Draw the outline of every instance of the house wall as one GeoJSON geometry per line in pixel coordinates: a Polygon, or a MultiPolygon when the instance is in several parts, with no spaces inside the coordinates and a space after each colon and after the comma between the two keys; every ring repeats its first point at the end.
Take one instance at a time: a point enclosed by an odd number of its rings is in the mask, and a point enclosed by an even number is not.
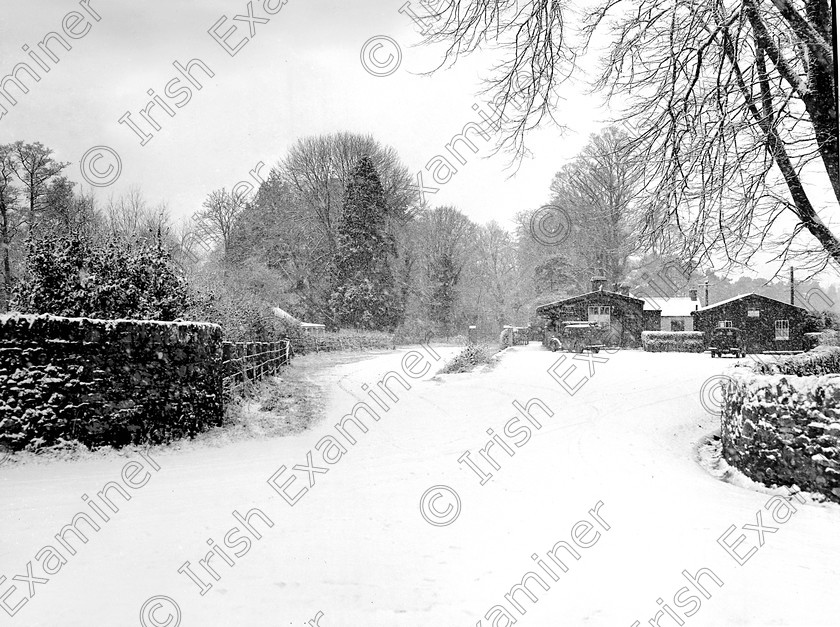
{"type": "Polygon", "coordinates": [[[694,331],[694,320],[691,315],[687,316],[660,316],[660,331],[672,332],[671,321],[682,321],[684,325],[683,331],[689,332],[690,331],[694,331]]]}
{"type": "Polygon", "coordinates": [[[657,310],[643,310],[643,330],[648,331],[657,331],[661,330],[661,311],[657,310]]]}
{"type": "Polygon", "coordinates": [[[804,333],[811,330],[811,321],[806,311],[788,304],[765,299],[751,295],[738,300],[730,302],[706,311],[693,312],[695,330],[704,332],[707,345],[710,340],[712,330],[717,327],[720,321],[731,320],[733,326],[743,330],[748,352],[806,350],[804,333]],[[790,340],[775,340],[775,320],[789,319],[790,331],[790,340]],[[748,310],[758,310],[759,317],[748,317],[748,310]]]}
{"type": "Polygon", "coordinates": [[[641,345],[641,333],[644,329],[643,322],[642,303],[627,299],[610,292],[601,292],[588,295],[567,305],[562,309],[558,307],[539,315],[548,320],[548,327],[550,332],[556,332],[562,329],[562,322],[575,320],[580,321],[588,321],[588,307],[593,306],[608,306],[612,307],[610,329],[604,332],[603,343],[613,346],[632,347],[637,347],[641,345]]]}

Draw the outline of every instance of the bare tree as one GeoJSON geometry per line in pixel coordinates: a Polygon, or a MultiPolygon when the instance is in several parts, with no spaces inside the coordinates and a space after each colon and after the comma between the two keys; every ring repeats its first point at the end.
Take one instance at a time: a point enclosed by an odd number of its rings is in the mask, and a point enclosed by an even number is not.
{"type": "Polygon", "coordinates": [[[2,291],[0,289],[0,312],[8,311],[12,278],[10,259],[10,245],[19,225],[18,209],[19,191],[14,185],[12,180],[16,178],[17,171],[16,154],[13,146],[9,144],[0,145],[0,247],[2,247],[3,279],[2,291]]]}
{"type": "Polygon", "coordinates": [[[592,136],[578,157],[564,167],[555,176],[551,185],[552,203],[567,214],[571,225],[570,236],[557,247],[561,250],[571,252],[572,264],[577,266],[579,287],[587,286],[592,273],[602,269],[610,285],[624,280],[629,257],[638,248],[638,239],[632,236],[632,220],[637,210],[635,201],[639,190],[642,171],[627,147],[627,135],[615,128],[610,128],[592,136]]]}
{"type": "Polygon", "coordinates": [[[17,161],[16,175],[24,187],[29,206],[28,228],[31,232],[36,226],[37,214],[42,208],[43,200],[48,191],[48,182],[63,171],[70,163],[55,161],[52,156],[53,150],[46,147],[39,142],[29,143],[18,141],[14,145],[17,161]]]}
{"type": "Polygon", "coordinates": [[[214,239],[221,242],[223,255],[227,258],[231,249],[232,235],[237,218],[247,203],[247,199],[244,193],[236,192],[229,192],[224,188],[212,191],[203,202],[203,209],[195,215],[196,231],[200,237],[214,239]]]}
{"type": "Polygon", "coordinates": [[[66,234],[76,231],[89,230],[94,227],[95,217],[95,199],[91,193],[76,192],[75,184],[63,176],[58,176],[49,182],[43,201],[41,226],[57,233],[66,234]]]}
{"type": "Polygon", "coordinates": [[[457,289],[464,267],[468,260],[467,254],[477,227],[468,217],[453,207],[445,206],[436,208],[421,215],[421,232],[425,246],[425,277],[428,287],[425,297],[428,314],[432,321],[444,326],[447,334],[454,329],[457,302],[459,297],[457,289]]]}
{"type": "Polygon", "coordinates": [[[380,176],[385,194],[391,231],[411,217],[414,195],[411,191],[411,177],[394,149],[382,145],[371,136],[343,132],[328,135],[309,137],[299,140],[291,149],[278,168],[280,176],[299,197],[302,202],[311,212],[329,251],[335,251],[335,237],[345,190],[353,170],[361,157],[369,156],[380,176]]]}
{"type": "Polygon", "coordinates": [[[105,228],[112,234],[126,236],[146,236],[168,228],[169,216],[169,210],[165,203],[161,203],[156,206],[151,206],[139,186],[131,186],[126,193],[117,197],[110,197],[105,204],[102,219],[105,228]]]}
{"type": "Polygon", "coordinates": [[[448,0],[440,10],[439,26],[429,34],[430,41],[446,41],[448,61],[487,45],[501,47],[507,54],[488,86],[506,130],[505,141],[521,154],[525,133],[553,111],[557,86],[574,74],[576,57],[594,42],[594,35],[605,30],[612,39],[597,86],[617,104],[626,104],[619,117],[635,138],[631,145],[644,168],[646,207],[641,235],[650,246],[681,250],[695,260],[721,253],[733,260],[746,260],[768,241],[769,232],[783,214],[792,218],[794,228],[777,241],[781,258],[792,252],[813,252],[813,247],[795,248],[803,230],[820,242],[822,264],[830,258],[840,262],[840,243],[818,213],[814,180],[826,175],[834,194],[827,208],[836,211],[840,196],[840,160],[832,5],[829,0],[712,0],[688,4],[675,0],[602,0],[583,19],[580,38],[571,37],[564,21],[582,8],[552,0],[535,0],[526,4],[488,0],[448,0]]]}
{"type": "Polygon", "coordinates": [[[464,279],[466,307],[469,317],[484,323],[484,331],[498,332],[504,324],[511,321],[511,316],[517,316],[522,305],[519,298],[517,259],[514,237],[496,222],[492,221],[479,227],[472,245],[470,262],[464,270],[464,279]]]}

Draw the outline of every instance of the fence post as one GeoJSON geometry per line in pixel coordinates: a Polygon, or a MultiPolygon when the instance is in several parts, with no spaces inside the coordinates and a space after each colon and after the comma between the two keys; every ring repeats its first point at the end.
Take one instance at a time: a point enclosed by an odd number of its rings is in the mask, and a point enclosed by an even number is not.
{"type": "Polygon", "coordinates": [[[269,357],[268,368],[270,376],[276,376],[276,342],[270,342],[268,351],[269,357]]]}
{"type": "Polygon", "coordinates": [[[248,344],[243,342],[241,345],[241,351],[242,355],[241,359],[242,369],[242,374],[243,382],[242,380],[243,390],[248,384],[249,377],[248,374],[248,354],[249,356],[248,344]]]}

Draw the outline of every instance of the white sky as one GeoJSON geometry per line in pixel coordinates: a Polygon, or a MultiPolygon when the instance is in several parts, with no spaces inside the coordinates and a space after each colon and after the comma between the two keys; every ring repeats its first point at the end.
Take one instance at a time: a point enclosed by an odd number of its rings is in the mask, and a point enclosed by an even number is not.
{"type": "MultiPolygon", "coordinates": [[[[470,107],[478,101],[479,74],[490,66],[477,57],[430,77],[417,75],[432,68],[438,57],[429,49],[415,46],[421,38],[410,19],[397,11],[405,0],[342,2],[334,0],[292,0],[266,24],[255,24],[255,36],[233,59],[206,33],[220,17],[246,13],[246,0],[173,0],[137,3],[90,0],[90,7],[102,16],[85,37],[71,42],[72,51],[56,50],[62,60],[41,77],[0,122],[0,141],[37,140],[53,148],[60,160],[73,162],[68,177],[83,184],[78,164],[87,149],[104,144],[119,152],[124,167],[118,183],[97,192],[103,198],[137,184],[154,204],[165,199],[176,218],[194,213],[210,190],[242,181],[260,160],[272,166],[299,137],[344,130],[373,134],[380,141],[395,147],[413,174],[424,167],[469,121],[480,120],[470,107]],[[205,87],[171,118],[158,109],[155,116],[162,128],[147,145],[117,120],[128,110],[140,121],[139,110],[149,102],[149,88],[162,95],[165,85],[178,75],[171,63],[185,62],[199,58],[215,72],[213,80],[195,72],[205,87]],[[376,35],[388,35],[399,43],[403,52],[402,66],[389,77],[373,77],[363,69],[359,55],[364,42],[376,35]]],[[[545,204],[552,175],[583,146],[589,133],[599,130],[595,101],[571,93],[558,117],[574,126],[575,132],[563,135],[552,126],[528,137],[534,154],[510,180],[507,155],[469,156],[467,164],[430,201],[434,204],[454,204],[478,222],[496,219],[505,224],[516,211],[545,204]]],[[[85,10],[74,0],[3,0],[4,16],[0,46],[0,77],[10,73],[17,63],[29,60],[21,45],[36,47],[48,32],[60,29],[66,13],[85,10]]],[[[227,22],[239,28],[229,41],[235,44],[248,29],[246,22],[227,22]]],[[[253,1],[254,16],[265,16],[262,0],[253,1]]]]}
{"type": "MultiPolygon", "coordinates": [[[[152,203],[167,202],[175,219],[194,214],[209,191],[249,179],[249,171],[260,161],[273,166],[299,137],[345,130],[370,134],[395,147],[413,174],[420,170],[469,122],[479,120],[471,105],[479,102],[480,79],[492,66],[488,55],[476,55],[430,77],[418,75],[434,67],[440,58],[438,51],[416,46],[421,38],[409,17],[398,12],[405,0],[305,0],[290,0],[276,16],[266,16],[262,0],[253,0],[254,16],[271,18],[267,24],[256,24],[254,38],[233,58],[206,32],[222,17],[246,14],[247,0],[164,0],[145,2],[86,0],[101,17],[83,38],[71,41],[72,51],[56,50],[61,59],[37,84],[24,77],[32,87],[0,121],[0,141],[40,141],[56,150],[56,158],[74,163],[66,172],[71,179],[83,183],[79,167],[82,155],[91,147],[105,144],[120,154],[124,171],[116,184],[96,192],[103,199],[137,184],[152,203]],[[170,119],[158,109],[154,115],[162,127],[147,145],[117,120],[129,110],[137,121],[150,99],[147,89],[162,95],[165,85],[178,75],[173,64],[199,58],[216,73],[211,80],[196,72],[204,87],[170,119]],[[403,52],[402,66],[391,76],[375,77],[365,71],[359,57],[364,42],[381,34],[397,40],[403,52]]],[[[589,134],[600,129],[608,115],[598,99],[566,85],[557,118],[575,130],[564,133],[551,125],[527,136],[532,155],[511,179],[506,154],[491,155],[489,148],[473,156],[436,195],[427,197],[432,204],[453,204],[479,223],[494,219],[509,227],[515,212],[547,203],[552,175],[583,147],[589,134]]],[[[0,78],[22,61],[34,64],[21,48],[26,43],[34,49],[49,31],[61,31],[63,17],[73,10],[88,15],[78,0],[3,0],[0,78]]],[[[236,43],[248,30],[248,23],[227,21],[219,30],[237,27],[229,42],[236,43]]]]}

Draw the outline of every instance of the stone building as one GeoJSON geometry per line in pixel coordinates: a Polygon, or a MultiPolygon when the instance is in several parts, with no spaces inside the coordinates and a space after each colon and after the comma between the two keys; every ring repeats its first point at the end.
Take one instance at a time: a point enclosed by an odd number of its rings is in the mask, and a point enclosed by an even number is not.
{"type": "Polygon", "coordinates": [[[817,330],[816,320],[804,308],[768,297],[753,293],[749,293],[730,298],[696,310],[692,314],[695,330],[704,332],[708,343],[713,329],[719,327],[733,327],[743,330],[748,352],[781,352],[807,350],[809,346],[803,334],[817,330]]]}
{"type": "Polygon", "coordinates": [[[641,345],[641,334],[645,328],[644,300],[629,295],[629,290],[623,289],[619,292],[604,290],[606,279],[602,277],[593,277],[591,285],[591,292],[560,300],[537,307],[536,313],[546,321],[546,334],[554,334],[560,332],[565,322],[578,321],[597,322],[604,329],[602,343],[612,346],[637,347],[641,345]]]}

